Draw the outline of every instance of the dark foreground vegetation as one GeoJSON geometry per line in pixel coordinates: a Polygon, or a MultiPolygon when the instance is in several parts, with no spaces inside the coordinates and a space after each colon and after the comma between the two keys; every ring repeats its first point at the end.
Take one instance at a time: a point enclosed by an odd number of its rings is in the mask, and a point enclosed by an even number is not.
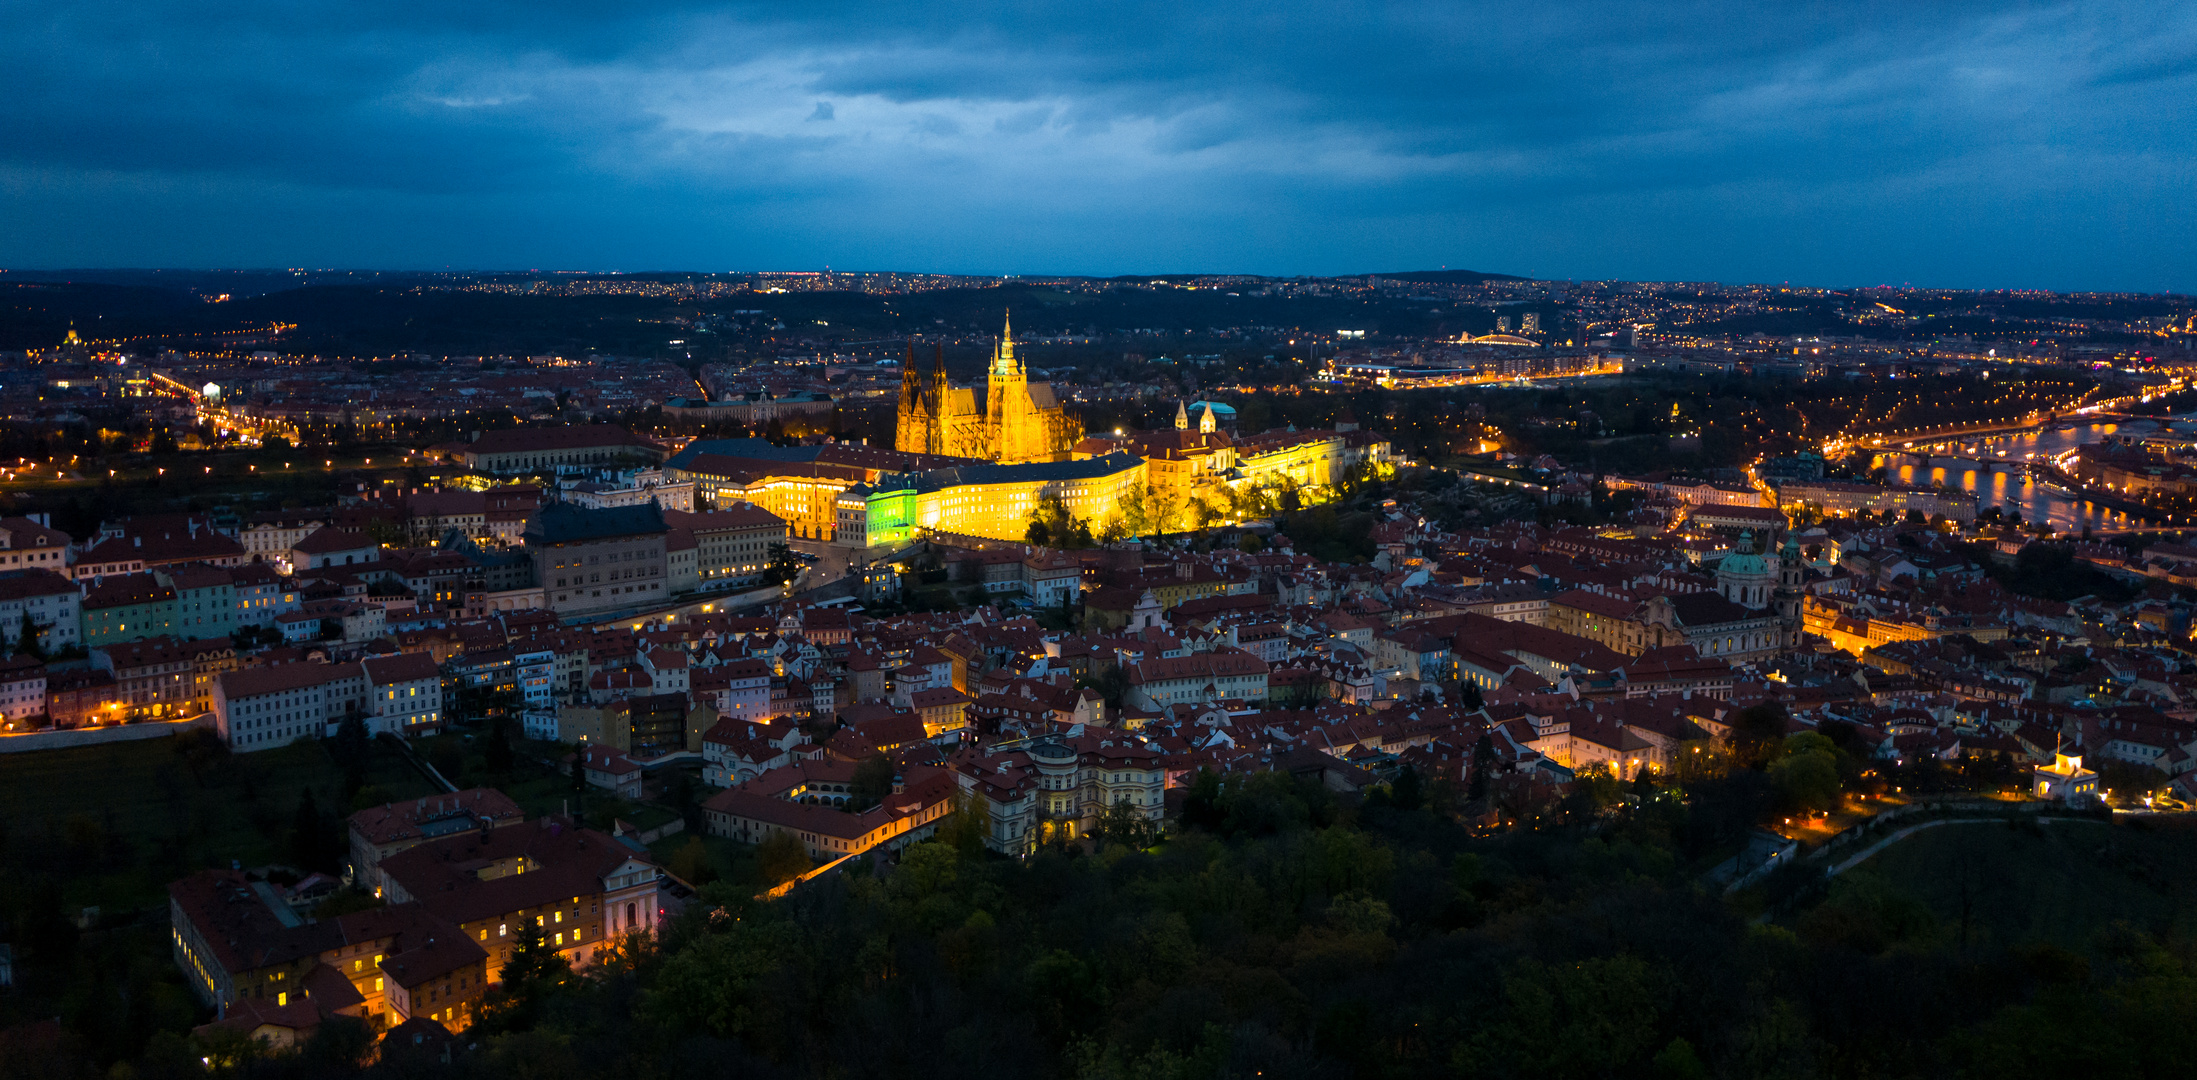
{"type": "Polygon", "coordinates": [[[1544,815],[1545,827],[1477,838],[1459,823],[1457,793],[1404,781],[1353,806],[1312,784],[1273,774],[1194,788],[1185,829],[1167,841],[1050,849],[1024,862],[989,856],[964,832],[913,847],[888,873],[864,867],[760,904],[751,885],[715,884],[667,934],[582,974],[544,965],[504,987],[450,1062],[396,1051],[365,1065],[366,1033],[330,1023],[301,1051],[272,1055],[177,1034],[190,1005],[151,959],[101,970],[129,948],[41,915],[15,925],[37,979],[59,963],[75,970],[57,1024],[14,1011],[0,1051],[0,1077],[568,1077],[1736,1077],[2174,1076],[2197,1013],[2197,962],[2186,934],[2197,834],[2122,824],[1968,825],[1932,833],[1934,858],[1879,861],[1805,892],[1823,897],[1762,924],[1697,880],[1732,831],[1753,819],[1728,808],[1770,795],[1744,776],[1698,792],[1604,782],[1544,815]],[[1992,882],[2038,865],[2095,897],[2057,908],[2047,933],[1994,907],[2030,900],[1952,885],[1942,868],[1957,862],[1992,882]]]}

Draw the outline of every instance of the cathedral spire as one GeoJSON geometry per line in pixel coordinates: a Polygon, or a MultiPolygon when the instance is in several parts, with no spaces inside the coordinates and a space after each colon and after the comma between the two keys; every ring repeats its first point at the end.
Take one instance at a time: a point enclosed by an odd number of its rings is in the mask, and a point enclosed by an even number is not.
{"type": "Polygon", "coordinates": [[[1011,309],[1006,315],[1003,325],[1003,332],[996,350],[992,370],[995,375],[1014,376],[1020,369],[1015,357],[1011,323],[1011,309]]]}
{"type": "Polygon", "coordinates": [[[1174,423],[1177,430],[1187,430],[1189,426],[1189,421],[1186,404],[1182,399],[1178,399],[1178,413],[1174,423]]]}
{"type": "Polygon", "coordinates": [[[903,362],[901,367],[902,403],[903,411],[921,400],[923,385],[919,377],[913,347],[913,337],[906,340],[903,362]]]}

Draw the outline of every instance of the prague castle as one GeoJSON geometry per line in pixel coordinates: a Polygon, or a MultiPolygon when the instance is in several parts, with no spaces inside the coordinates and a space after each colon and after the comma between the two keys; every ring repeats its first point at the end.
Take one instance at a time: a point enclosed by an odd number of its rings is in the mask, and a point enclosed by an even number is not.
{"type": "Polygon", "coordinates": [[[911,341],[905,358],[894,445],[899,451],[1014,463],[1070,460],[1081,437],[1081,423],[1066,414],[1047,382],[1029,383],[1022,362],[1015,356],[1010,319],[991,359],[981,404],[973,387],[954,388],[948,379],[940,346],[929,373],[918,373],[911,341]]]}

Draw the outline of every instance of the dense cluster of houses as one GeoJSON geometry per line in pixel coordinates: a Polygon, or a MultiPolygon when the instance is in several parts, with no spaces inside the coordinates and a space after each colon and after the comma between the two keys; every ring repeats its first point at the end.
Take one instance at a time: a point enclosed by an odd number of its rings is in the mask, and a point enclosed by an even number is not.
{"type": "MultiPolygon", "coordinates": [[[[1681,770],[1755,704],[1778,703],[1791,731],[1823,730],[1851,753],[1890,765],[1993,757],[2031,774],[2045,797],[2092,798],[2108,762],[2157,770],[2161,785],[2197,797],[2197,672],[2183,661],[2189,607],[2173,594],[2197,550],[2073,545],[2075,558],[2142,588],[2134,601],[2045,601],[2004,588],[1989,564],[2019,558],[2027,537],[1842,519],[1793,529],[1778,512],[1737,502],[1643,502],[1631,521],[1595,528],[1513,522],[1445,531],[1406,496],[1364,513],[1370,561],[1326,562],[1269,527],[1066,551],[936,532],[890,554],[894,573],[953,586],[952,610],[902,611],[892,589],[796,595],[730,612],[695,603],[623,606],[609,616],[559,606],[557,589],[648,588],[705,517],[643,505],[541,507],[539,492],[492,488],[481,498],[362,499],[338,512],[240,524],[250,544],[200,518],[136,519],[80,545],[34,521],[0,522],[23,568],[0,568],[1,631],[57,634],[70,607],[76,640],[39,639],[49,652],[84,647],[82,661],[49,664],[20,652],[0,663],[0,707],[12,721],[93,724],[205,713],[237,753],[334,735],[348,721],[397,737],[441,731],[460,710],[564,751],[582,781],[636,802],[659,796],[674,773],[696,771],[708,790],[696,818],[709,834],[754,844],[791,836],[820,871],[934,835],[958,814],[987,848],[1008,856],[1125,826],[1162,827],[1203,773],[1287,772],[1351,791],[1401,776],[1492,791],[1489,825],[1554,802],[1581,773],[1681,770]],[[495,545],[499,515],[525,511],[523,555],[495,545]],[[440,531],[447,542],[413,549],[371,539],[440,531]],[[484,604],[520,580],[533,603],[484,604]]],[[[578,960],[604,938],[644,928],[685,889],[628,836],[613,838],[556,818],[523,821],[488,792],[381,810],[353,821],[353,877],[393,902],[387,910],[316,923],[268,883],[214,871],[177,883],[178,963],[241,1024],[296,1028],[298,1001],[321,1010],[462,1028],[495,975],[514,920],[534,919],[578,960]]],[[[742,525],[786,536],[785,521],[759,511],[742,525]]]]}

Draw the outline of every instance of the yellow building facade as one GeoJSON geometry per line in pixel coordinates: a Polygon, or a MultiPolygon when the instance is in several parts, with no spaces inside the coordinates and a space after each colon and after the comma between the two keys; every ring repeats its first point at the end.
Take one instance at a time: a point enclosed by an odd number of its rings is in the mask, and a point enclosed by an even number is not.
{"type": "Polygon", "coordinates": [[[896,421],[895,448],[907,452],[973,458],[1003,463],[1067,461],[1081,436],[1081,423],[1064,410],[1048,382],[1030,383],[1023,363],[1015,354],[1010,319],[1005,325],[988,367],[984,403],[980,409],[973,387],[953,387],[947,377],[941,346],[929,371],[918,372],[912,342],[904,358],[902,385],[896,421]]]}
{"type": "Polygon", "coordinates": [[[1346,442],[1340,433],[1323,430],[1270,432],[1241,441],[1236,447],[1237,469],[1242,480],[1255,486],[1275,485],[1302,488],[1329,488],[1336,483],[1344,469],[1346,442]]]}
{"type": "Polygon", "coordinates": [[[1119,452],[1086,460],[954,468],[881,479],[868,500],[867,542],[871,545],[902,542],[926,531],[1017,541],[1026,537],[1031,518],[1045,497],[1058,497],[1072,516],[1088,521],[1095,534],[1121,516],[1124,501],[1141,495],[1147,483],[1146,463],[1133,454],[1119,452]]]}
{"type": "Polygon", "coordinates": [[[843,492],[864,482],[859,471],[839,469],[788,470],[789,475],[775,475],[745,479],[706,480],[697,483],[698,490],[706,492],[717,507],[727,507],[744,501],[764,508],[787,522],[789,537],[801,539],[831,540],[837,527],[837,503],[843,492]]]}

